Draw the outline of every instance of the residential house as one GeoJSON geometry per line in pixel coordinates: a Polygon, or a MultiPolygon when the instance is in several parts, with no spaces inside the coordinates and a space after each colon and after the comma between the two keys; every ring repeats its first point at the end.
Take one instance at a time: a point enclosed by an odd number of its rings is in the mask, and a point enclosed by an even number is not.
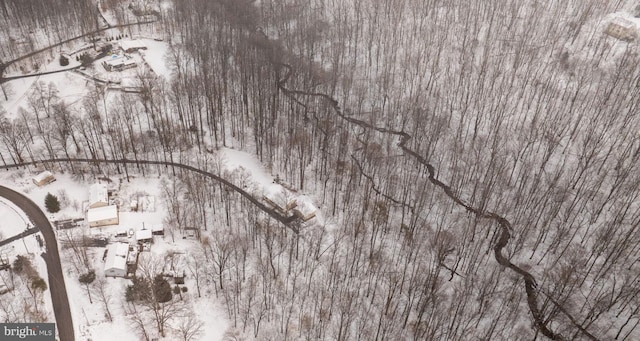
{"type": "Polygon", "coordinates": [[[293,209],[293,213],[299,218],[305,222],[315,217],[317,209],[312,203],[307,200],[302,199],[298,199],[296,207],[293,209]]]}
{"type": "Polygon", "coordinates": [[[290,192],[281,186],[276,184],[269,186],[264,190],[263,199],[271,206],[275,209],[281,212],[287,212],[295,207],[297,204],[290,192]]]}
{"type": "Polygon", "coordinates": [[[106,206],[94,208],[90,208],[87,212],[87,221],[90,227],[98,227],[110,225],[115,225],[119,224],[119,215],[117,207],[118,206],[112,205],[106,206]]]}
{"type": "Polygon", "coordinates": [[[638,35],[637,29],[634,23],[626,19],[620,18],[619,17],[613,19],[608,25],[604,33],[621,40],[628,41],[632,41],[636,39],[638,35]]]}
{"type": "Polygon", "coordinates": [[[133,60],[124,56],[113,55],[113,56],[103,62],[102,64],[106,71],[120,71],[125,70],[131,68],[135,68],[138,64],[133,60]]]}
{"type": "Polygon", "coordinates": [[[90,186],[89,191],[89,208],[95,208],[107,206],[109,205],[108,198],[108,192],[106,184],[97,183],[90,186]]]}
{"type": "Polygon", "coordinates": [[[105,273],[105,277],[126,277],[127,273],[127,262],[129,251],[129,243],[116,243],[110,245],[107,254],[104,271],[105,273]]]}

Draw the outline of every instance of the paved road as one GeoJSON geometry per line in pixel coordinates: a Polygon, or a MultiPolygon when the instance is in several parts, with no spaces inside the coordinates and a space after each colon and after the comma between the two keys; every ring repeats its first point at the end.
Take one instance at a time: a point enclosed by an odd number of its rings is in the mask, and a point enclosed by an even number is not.
{"type": "Polygon", "coordinates": [[[73,323],[65,284],[56,240],[52,226],[46,216],[42,211],[35,203],[25,196],[4,186],[0,186],[0,195],[10,201],[24,211],[34,226],[40,230],[43,235],[47,248],[47,252],[42,255],[47,265],[48,277],[53,307],[60,341],[75,341],[73,323]]]}

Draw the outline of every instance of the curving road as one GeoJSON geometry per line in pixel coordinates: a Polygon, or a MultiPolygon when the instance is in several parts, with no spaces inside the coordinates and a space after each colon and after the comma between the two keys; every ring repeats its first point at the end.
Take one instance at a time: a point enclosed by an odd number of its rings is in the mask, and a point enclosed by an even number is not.
{"type": "Polygon", "coordinates": [[[118,159],[58,158],[46,159],[15,164],[6,164],[0,167],[8,170],[12,168],[17,168],[42,164],[46,164],[63,162],[67,163],[74,162],[79,163],[94,164],[103,163],[108,164],[153,165],[177,168],[196,173],[212,179],[222,184],[228,189],[236,192],[248,200],[257,207],[274,219],[293,231],[294,233],[299,234],[300,230],[300,220],[294,215],[286,216],[269,207],[251,194],[218,175],[209,172],[190,165],[167,161],[118,159]]]}
{"type": "Polygon", "coordinates": [[[75,340],[73,323],[59,255],[56,239],[53,229],[48,219],[44,213],[35,203],[25,196],[4,186],[0,186],[0,196],[5,198],[23,210],[31,222],[38,229],[42,232],[46,245],[47,252],[42,254],[47,266],[48,278],[51,296],[58,333],[60,341],[71,341],[75,340]]]}

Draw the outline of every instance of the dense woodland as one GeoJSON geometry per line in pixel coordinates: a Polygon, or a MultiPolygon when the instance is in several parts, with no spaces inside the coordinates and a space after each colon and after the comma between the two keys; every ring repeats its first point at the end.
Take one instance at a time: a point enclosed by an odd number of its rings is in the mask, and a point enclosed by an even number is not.
{"type": "MultiPolygon", "coordinates": [[[[199,288],[209,282],[233,324],[228,337],[270,340],[507,340],[545,338],[530,308],[522,274],[500,265],[494,252],[507,219],[511,238],[502,253],[535,278],[540,322],[559,339],[640,339],[640,214],[638,90],[640,71],[637,44],[620,42],[601,33],[608,14],[634,8],[630,1],[573,0],[556,2],[315,0],[299,1],[197,0],[175,2],[162,10],[162,27],[172,47],[168,57],[174,71],[170,81],[141,72],[142,93],[107,95],[99,85],[91,88],[80,109],[72,109],[56,95],[55,85],[39,84],[16,115],[5,114],[0,125],[0,155],[4,165],[58,157],[172,161],[220,172],[216,148],[228,146],[252,152],[272,171],[293,187],[312,195],[328,218],[325,226],[305,224],[298,235],[215,181],[188,172],[144,166],[61,165],[76,173],[107,172],[177,175],[163,185],[171,227],[200,226],[202,247],[190,268],[199,288]]],[[[85,2],[74,11],[46,10],[41,2],[4,1],[0,10],[11,30],[42,27],[53,42],[72,32],[54,25],[76,19],[80,33],[95,29],[93,7],[85,2]],[[26,5],[41,6],[16,24],[8,21],[26,5]]],[[[237,173],[221,175],[240,185],[247,177],[237,173]]]]}
{"type": "Polygon", "coordinates": [[[97,9],[94,3],[90,1],[64,0],[41,1],[37,0],[2,0],[0,4],[0,31],[4,33],[0,37],[0,64],[36,50],[56,43],[95,30],[99,27],[99,20],[97,9]]]}

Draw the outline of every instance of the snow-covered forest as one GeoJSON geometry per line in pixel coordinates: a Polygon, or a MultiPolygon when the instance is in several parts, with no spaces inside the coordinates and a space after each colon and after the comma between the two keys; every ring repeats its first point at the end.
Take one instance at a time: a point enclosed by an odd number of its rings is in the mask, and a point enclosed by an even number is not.
{"type": "MultiPolygon", "coordinates": [[[[198,293],[209,291],[230,320],[226,339],[293,340],[634,340],[640,338],[640,178],[639,46],[602,33],[613,17],[638,15],[635,1],[570,0],[566,1],[366,0],[235,0],[137,1],[132,14],[128,1],[53,0],[0,2],[0,71],[19,75],[20,66],[1,64],[70,38],[136,21],[153,20],[152,34],[168,44],[165,60],[171,73],[155,77],[148,69],[135,72],[138,92],[109,91],[104,83],[89,83],[81,100],[66,101],[55,84],[36,81],[20,105],[0,110],[0,160],[3,166],[41,161],[82,178],[106,173],[168,178],[161,188],[167,208],[166,224],[175,231],[197,225],[199,247],[192,251],[189,276],[198,293]],[[224,170],[223,147],[252,153],[271,174],[293,191],[312,197],[324,218],[307,222],[275,218],[241,193],[260,199],[247,174],[224,170]],[[235,191],[217,179],[175,165],[185,165],[212,173],[238,187],[235,191]],[[36,31],[41,37],[18,44],[36,31]]],[[[0,74],[5,101],[19,91],[0,74]]],[[[133,29],[145,32],[142,23],[133,29]]]]}

